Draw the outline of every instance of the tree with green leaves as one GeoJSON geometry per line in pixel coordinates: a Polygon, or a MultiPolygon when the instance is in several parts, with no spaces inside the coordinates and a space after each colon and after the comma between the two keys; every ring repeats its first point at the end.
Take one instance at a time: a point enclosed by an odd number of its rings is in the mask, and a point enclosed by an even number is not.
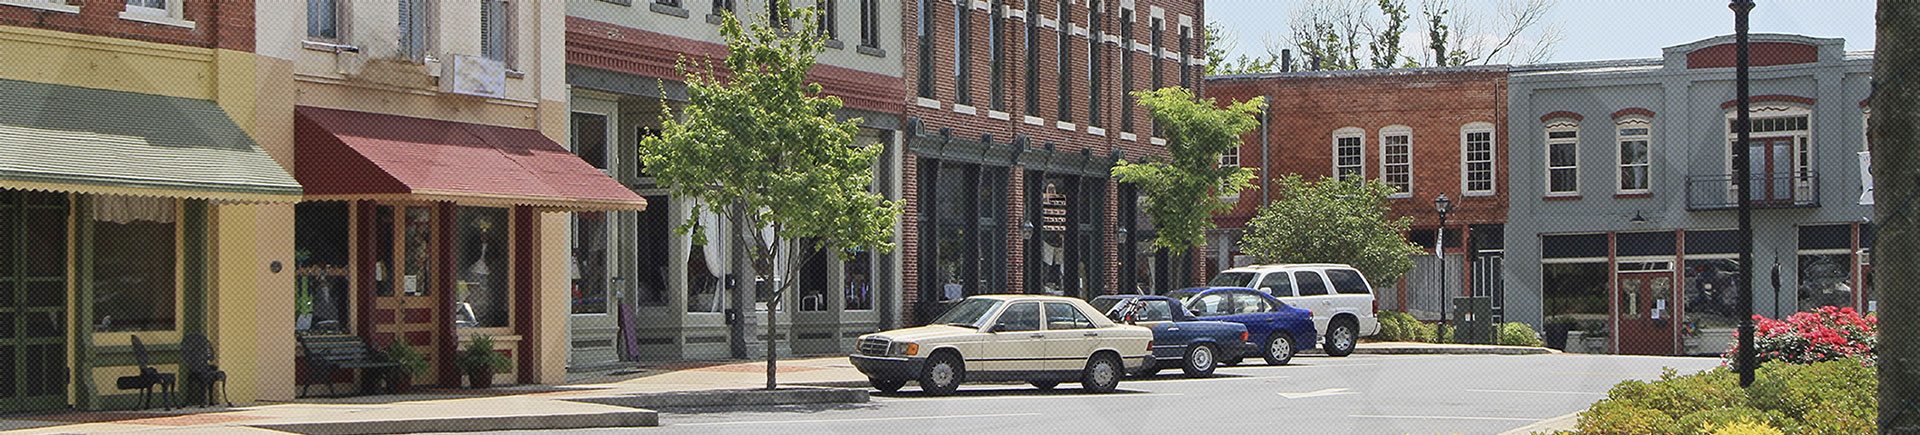
{"type": "Polygon", "coordinates": [[[1244,54],[1235,59],[1228,59],[1228,54],[1237,43],[1221,23],[1215,21],[1206,26],[1203,32],[1203,44],[1208,61],[1204,67],[1204,75],[1209,76],[1275,72],[1279,70],[1279,57],[1270,53],[1264,56],[1252,57],[1244,54]]]}
{"type": "Polygon", "coordinates": [[[1396,282],[1414,267],[1412,256],[1423,252],[1422,248],[1405,240],[1402,235],[1409,229],[1413,218],[1389,219],[1387,197],[1396,190],[1376,179],[1353,178],[1345,181],[1331,178],[1309,181],[1299,174],[1291,174],[1274,181],[1274,201],[1261,207],[1248,225],[1249,233],[1242,240],[1242,249],[1257,258],[1260,263],[1342,263],[1354,266],[1377,286],[1396,282]]]}
{"type": "Polygon", "coordinates": [[[1223,196],[1233,196],[1250,187],[1255,174],[1254,169],[1220,165],[1219,158],[1223,152],[1242,147],[1242,136],[1260,124],[1253,115],[1260,112],[1265,100],[1259,97],[1221,107],[1212,98],[1200,99],[1188,88],[1168,87],[1157,90],[1132,92],[1140,104],[1148,108],[1156,121],[1163,126],[1170,156],[1168,162],[1123,162],[1111,171],[1120,182],[1133,183],[1146,198],[1145,211],[1154,220],[1157,230],[1154,247],[1164,250],[1188,250],[1205,244],[1205,232],[1213,227],[1212,214],[1229,210],[1233,204],[1219,200],[1223,196]]]}
{"type": "Polygon", "coordinates": [[[837,97],[823,95],[821,86],[805,81],[823,47],[822,36],[813,29],[817,9],[794,9],[784,0],[777,0],[785,22],[807,23],[799,32],[765,24],[743,25],[734,15],[725,13],[720,30],[729,52],[719,69],[710,60],[699,62],[683,57],[677,68],[685,76],[690,103],[681,111],[662,114],[664,128],[660,135],[642,140],[638,148],[647,171],[680,198],[694,199],[695,211],[677,230],[706,244],[697,219],[701,212],[716,213],[734,224],[733,241],[746,255],[753,273],[760,281],[777,283],[767,304],[767,389],[776,387],[777,337],[775,314],[784,295],[797,284],[799,267],[817,255],[832,251],[844,257],[859,249],[891,251],[892,228],[900,212],[898,204],[870,191],[874,179],[872,168],[882,149],[855,143],[858,120],[839,121],[834,114],[843,104],[837,97]]]}

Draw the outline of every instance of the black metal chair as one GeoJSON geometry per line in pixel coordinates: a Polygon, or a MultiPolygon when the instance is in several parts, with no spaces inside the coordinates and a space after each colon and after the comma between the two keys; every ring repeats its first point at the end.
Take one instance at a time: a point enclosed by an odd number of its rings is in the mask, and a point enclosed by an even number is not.
{"type": "Polygon", "coordinates": [[[226,392],[227,374],[212,362],[215,360],[215,352],[210,342],[204,335],[196,333],[184,334],[182,345],[183,367],[188,385],[197,386],[205,395],[202,407],[215,404],[213,387],[216,382],[220,384],[222,397],[226,399],[226,405],[231,407],[230,396],[226,392]]]}
{"type": "Polygon", "coordinates": [[[131,336],[131,347],[140,372],[140,375],[117,377],[116,384],[117,388],[123,390],[142,390],[141,410],[149,408],[154,386],[158,386],[162,388],[161,399],[167,405],[167,409],[171,410],[176,404],[172,398],[177,378],[176,374],[170,373],[161,373],[156,369],[150,366],[150,359],[142,342],[138,336],[131,336]]]}

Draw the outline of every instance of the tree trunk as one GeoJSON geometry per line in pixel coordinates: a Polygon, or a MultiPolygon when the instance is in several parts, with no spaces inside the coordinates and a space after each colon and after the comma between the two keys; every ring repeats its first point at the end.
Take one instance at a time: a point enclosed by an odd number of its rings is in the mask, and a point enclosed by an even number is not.
{"type": "Polygon", "coordinates": [[[766,343],[767,370],[766,374],[767,378],[766,389],[773,390],[777,387],[776,375],[777,347],[778,337],[776,333],[776,310],[779,298],[770,299],[767,309],[767,323],[766,328],[768,337],[766,343]]]}
{"type": "Polygon", "coordinates": [[[1882,434],[1920,434],[1920,322],[1912,321],[1920,312],[1920,289],[1901,284],[1920,281],[1920,234],[1915,232],[1915,219],[1920,219],[1920,204],[1914,203],[1920,168],[1920,116],[1911,103],[1920,97],[1920,72],[1913,69],[1920,60],[1920,12],[1911,1],[1879,0],[1877,15],[1877,38],[1873,70],[1874,88],[1871,104],[1872,171],[1875,182],[1875,221],[1880,225],[1873,250],[1877,268],[1879,315],[1879,429],[1882,434]]]}

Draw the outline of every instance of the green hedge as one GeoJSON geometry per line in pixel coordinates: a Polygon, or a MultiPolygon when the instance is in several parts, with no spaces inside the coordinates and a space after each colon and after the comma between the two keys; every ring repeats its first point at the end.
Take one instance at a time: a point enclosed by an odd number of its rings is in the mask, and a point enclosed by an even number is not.
{"type": "Polygon", "coordinates": [[[1540,347],[1544,344],[1540,338],[1538,333],[1525,323],[1511,322],[1499,324],[1497,336],[1497,345],[1540,347]]]}
{"type": "Polygon", "coordinates": [[[1655,382],[1627,381],[1615,386],[1606,398],[1580,414],[1575,434],[1641,434],[1662,433],[1685,434],[1874,434],[1877,411],[1877,380],[1875,367],[1852,360],[1804,364],[1766,363],[1759,368],[1753,387],[1744,390],[1737,386],[1737,374],[1724,368],[1682,376],[1669,369],[1655,382]]]}
{"type": "Polygon", "coordinates": [[[1375,336],[1378,340],[1389,341],[1434,342],[1435,330],[1433,326],[1420,321],[1408,314],[1402,312],[1382,310],[1377,313],[1381,328],[1381,332],[1375,336]]]}

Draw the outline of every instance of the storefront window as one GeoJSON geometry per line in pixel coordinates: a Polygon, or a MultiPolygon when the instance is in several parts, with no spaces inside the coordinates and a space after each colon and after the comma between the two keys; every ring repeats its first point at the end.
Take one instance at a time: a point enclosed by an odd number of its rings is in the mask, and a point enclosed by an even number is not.
{"type": "Polygon", "coordinates": [[[425,206],[407,206],[405,210],[405,221],[404,232],[405,242],[403,286],[402,290],[405,296],[424,296],[431,295],[433,287],[432,279],[433,261],[432,254],[434,247],[432,240],[434,222],[432,208],[425,206]]]}
{"type": "Polygon", "coordinates": [[[389,297],[394,295],[394,255],[392,247],[395,242],[395,215],[393,206],[375,206],[375,223],[373,227],[375,243],[375,263],[374,278],[376,282],[375,289],[376,295],[382,297],[389,297]]]}
{"type": "Polygon", "coordinates": [[[726,308],[725,292],[721,291],[722,282],[719,277],[714,275],[708,265],[716,260],[723,261],[716,252],[703,245],[693,245],[687,265],[687,271],[689,291],[688,312],[715,313],[721,312],[726,308]]]}
{"type": "Polygon", "coordinates": [[[94,265],[93,278],[95,332],[164,331],[176,329],[177,279],[177,201],[173,199],[145,198],[118,196],[99,196],[94,199],[92,211],[94,265]]]}
{"type": "Polygon", "coordinates": [[[1685,321],[1699,328],[1734,328],[1738,318],[1738,286],[1737,281],[1740,267],[1737,261],[1732,259],[1686,260],[1684,292],[1685,321]]]}
{"type": "Polygon", "coordinates": [[[1864,297],[1866,302],[1865,311],[1871,313],[1876,313],[1878,306],[1878,296],[1875,291],[1874,282],[1874,267],[1871,262],[1872,257],[1870,252],[1863,252],[1858,255],[1861,265],[1861,285],[1864,297]]]}
{"type": "Polygon", "coordinates": [[[845,300],[845,310],[873,310],[873,285],[872,269],[873,255],[871,251],[859,250],[852,254],[843,264],[842,286],[845,300]]]}
{"type": "Polygon", "coordinates": [[[800,311],[828,311],[829,297],[832,293],[828,273],[831,259],[835,254],[825,250],[821,250],[810,255],[801,269],[797,278],[800,297],[796,300],[800,311]]]}
{"type": "Polygon", "coordinates": [[[458,207],[456,211],[455,259],[455,311],[453,317],[456,327],[507,327],[509,318],[508,311],[510,298],[508,257],[509,249],[509,217],[507,209],[487,207],[458,207]]]}
{"type": "Polygon", "coordinates": [[[1851,256],[1846,254],[1834,254],[1830,255],[1799,255],[1799,278],[1798,311],[1810,312],[1826,306],[1849,307],[1853,306],[1853,292],[1851,274],[1851,256]]]}
{"type": "Polygon", "coordinates": [[[572,260],[570,273],[572,289],[572,314],[607,313],[607,277],[606,273],[607,237],[607,214],[603,212],[583,212],[574,214],[572,245],[572,260]]]}
{"type": "Polygon", "coordinates": [[[637,249],[635,260],[637,264],[635,287],[637,294],[637,303],[642,306],[665,306],[668,302],[666,294],[668,278],[669,249],[668,245],[672,240],[667,216],[669,200],[666,196],[650,196],[646,198],[650,206],[645,210],[637,213],[635,228],[637,249]]]}
{"type": "Polygon", "coordinates": [[[347,202],[309,202],[295,205],[295,224],[296,240],[295,263],[296,292],[295,296],[296,330],[303,331],[339,333],[349,331],[348,308],[349,300],[347,270],[349,255],[349,216],[347,202]]]}
{"type": "Polygon", "coordinates": [[[1585,337],[1605,336],[1609,329],[1609,298],[1607,293],[1610,269],[1606,263],[1557,263],[1542,265],[1545,340],[1548,346],[1564,349],[1573,344],[1566,343],[1570,332],[1578,331],[1585,337]]]}

